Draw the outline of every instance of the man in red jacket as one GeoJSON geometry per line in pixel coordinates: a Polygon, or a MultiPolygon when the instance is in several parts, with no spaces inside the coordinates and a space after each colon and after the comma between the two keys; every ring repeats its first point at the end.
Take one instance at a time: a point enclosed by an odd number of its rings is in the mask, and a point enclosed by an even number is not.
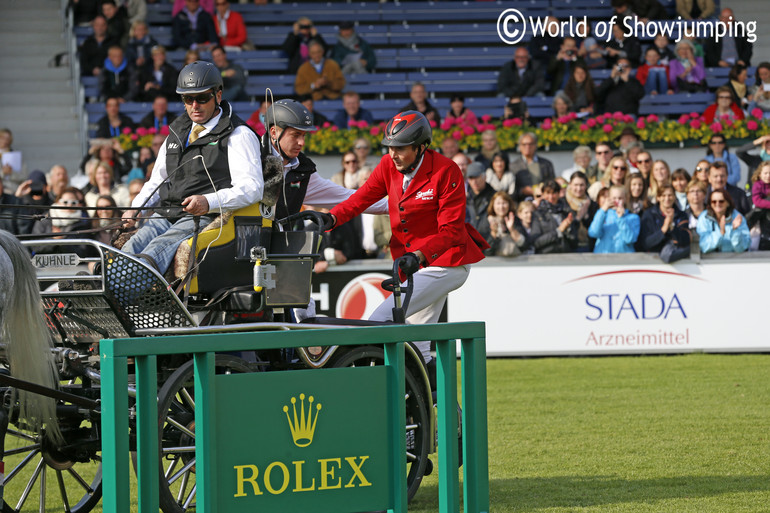
{"type": "MultiPolygon", "coordinates": [[[[406,111],[395,116],[387,125],[382,143],[390,151],[382,159],[363,186],[347,200],[332,209],[330,213],[336,225],[345,223],[385,196],[388,200],[392,235],[390,248],[394,259],[405,256],[400,269],[407,275],[414,274],[414,288],[407,315],[409,323],[436,323],[449,292],[460,287],[468,277],[469,265],[484,258],[480,244],[485,245],[483,239],[474,228],[465,224],[466,204],[464,181],[460,168],[451,160],[428,148],[432,137],[431,127],[423,115],[416,111],[406,111]]],[[[370,320],[392,320],[393,298],[388,298],[371,314],[370,320]]],[[[429,342],[418,343],[426,362],[430,359],[429,342]]]]}

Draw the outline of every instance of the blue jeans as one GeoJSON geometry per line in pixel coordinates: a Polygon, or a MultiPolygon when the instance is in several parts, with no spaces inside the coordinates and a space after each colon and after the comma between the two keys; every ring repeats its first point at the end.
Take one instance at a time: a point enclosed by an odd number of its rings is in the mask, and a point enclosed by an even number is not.
{"type": "Polygon", "coordinates": [[[666,94],[668,90],[668,83],[665,69],[661,68],[653,68],[650,69],[644,86],[645,94],[649,94],[654,91],[660,94],[666,94]]]}
{"type": "MultiPolygon", "coordinates": [[[[135,254],[144,254],[150,257],[157,263],[159,272],[163,275],[170,265],[180,244],[186,239],[192,236],[195,228],[193,216],[186,216],[172,224],[168,219],[156,213],[145,221],[144,225],[129,239],[122,249],[125,252],[135,254]]],[[[200,216],[200,230],[211,223],[215,216],[200,216]]]]}

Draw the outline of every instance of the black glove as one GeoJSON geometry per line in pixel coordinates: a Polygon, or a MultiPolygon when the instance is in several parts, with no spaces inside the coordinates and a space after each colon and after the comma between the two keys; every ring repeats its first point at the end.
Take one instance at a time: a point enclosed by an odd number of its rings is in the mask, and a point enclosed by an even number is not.
{"type": "Polygon", "coordinates": [[[401,270],[405,275],[409,276],[417,272],[420,268],[420,261],[418,257],[412,252],[408,252],[403,255],[399,260],[399,266],[401,270]]]}
{"type": "Polygon", "coordinates": [[[328,213],[319,213],[320,216],[323,222],[323,231],[328,231],[334,228],[336,223],[336,220],[334,216],[328,213]]]}

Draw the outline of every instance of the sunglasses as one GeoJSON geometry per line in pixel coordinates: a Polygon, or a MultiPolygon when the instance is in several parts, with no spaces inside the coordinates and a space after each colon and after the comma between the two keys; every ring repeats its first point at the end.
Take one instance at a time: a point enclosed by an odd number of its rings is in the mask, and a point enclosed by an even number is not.
{"type": "Polygon", "coordinates": [[[76,206],[80,204],[80,202],[76,200],[63,200],[58,203],[63,206],[76,206]]]}
{"type": "Polygon", "coordinates": [[[637,159],[637,163],[649,163],[652,161],[649,159],[637,159]]]}
{"type": "Polygon", "coordinates": [[[733,98],[730,96],[720,96],[717,98],[721,100],[723,99],[730,100],[733,98]]]}
{"type": "Polygon", "coordinates": [[[604,151],[596,151],[596,153],[597,155],[606,154],[610,153],[609,149],[604,151]]]}
{"type": "Polygon", "coordinates": [[[708,144],[713,144],[711,145],[717,144],[724,145],[725,143],[725,141],[712,141],[708,144]]]}
{"type": "Polygon", "coordinates": [[[722,204],[726,203],[726,201],[722,199],[715,199],[710,201],[712,205],[722,204]]]}
{"type": "Polygon", "coordinates": [[[195,101],[200,105],[206,104],[214,98],[215,94],[214,92],[207,93],[196,95],[182,95],[181,97],[183,102],[187,105],[192,105],[195,101]]]}
{"type": "Polygon", "coordinates": [[[697,172],[706,171],[707,169],[708,168],[698,166],[698,167],[695,168],[696,173],[697,172]]]}
{"type": "Polygon", "coordinates": [[[314,26],[310,24],[302,24],[298,26],[300,27],[298,28],[302,29],[306,29],[307,30],[312,28],[314,26]]]}
{"type": "Polygon", "coordinates": [[[344,164],[352,164],[356,163],[356,160],[346,160],[345,159],[344,164]]]}
{"type": "Polygon", "coordinates": [[[625,166],[613,166],[613,169],[623,170],[627,170],[627,167],[625,166]]]}
{"type": "Polygon", "coordinates": [[[369,147],[364,145],[358,145],[353,148],[357,150],[365,149],[369,149],[369,147]]]}

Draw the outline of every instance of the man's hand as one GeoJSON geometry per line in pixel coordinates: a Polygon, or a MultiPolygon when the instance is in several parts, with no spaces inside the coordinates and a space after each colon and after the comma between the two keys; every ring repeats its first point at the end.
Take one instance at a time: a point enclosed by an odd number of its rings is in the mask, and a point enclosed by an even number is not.
{"type": "Polygon", "coordinates": [[[123,227],[128,228],[135,226],[136,222],[135,218],[138,210],[131,209],[124,212],[122,216],[123,227]]]}
{"type": "Polygon", "coordinates": [[[329,231],[333,229],[336,225],[337,220],[335,216],[329,213],[319,213],[320,216],[323,222],[323,226],[322,227],[323,231],[329,231]]]}
{"type": "Polygon", "coordinates": [[[203,215],[209,212],[209,204],[206,198],[202,195],[194,195],[186,198],[181,203],[184,208],[184,211],[190,214],[195,215],[203,215]]]}
{"type": "Polygon", "coordinates": [[[401,270],[406,276],[410,276],[420,270],[420,259],[415,253],[409,252],[404,254],[401,258],[399,262],[399,266],[401,270]]]}

